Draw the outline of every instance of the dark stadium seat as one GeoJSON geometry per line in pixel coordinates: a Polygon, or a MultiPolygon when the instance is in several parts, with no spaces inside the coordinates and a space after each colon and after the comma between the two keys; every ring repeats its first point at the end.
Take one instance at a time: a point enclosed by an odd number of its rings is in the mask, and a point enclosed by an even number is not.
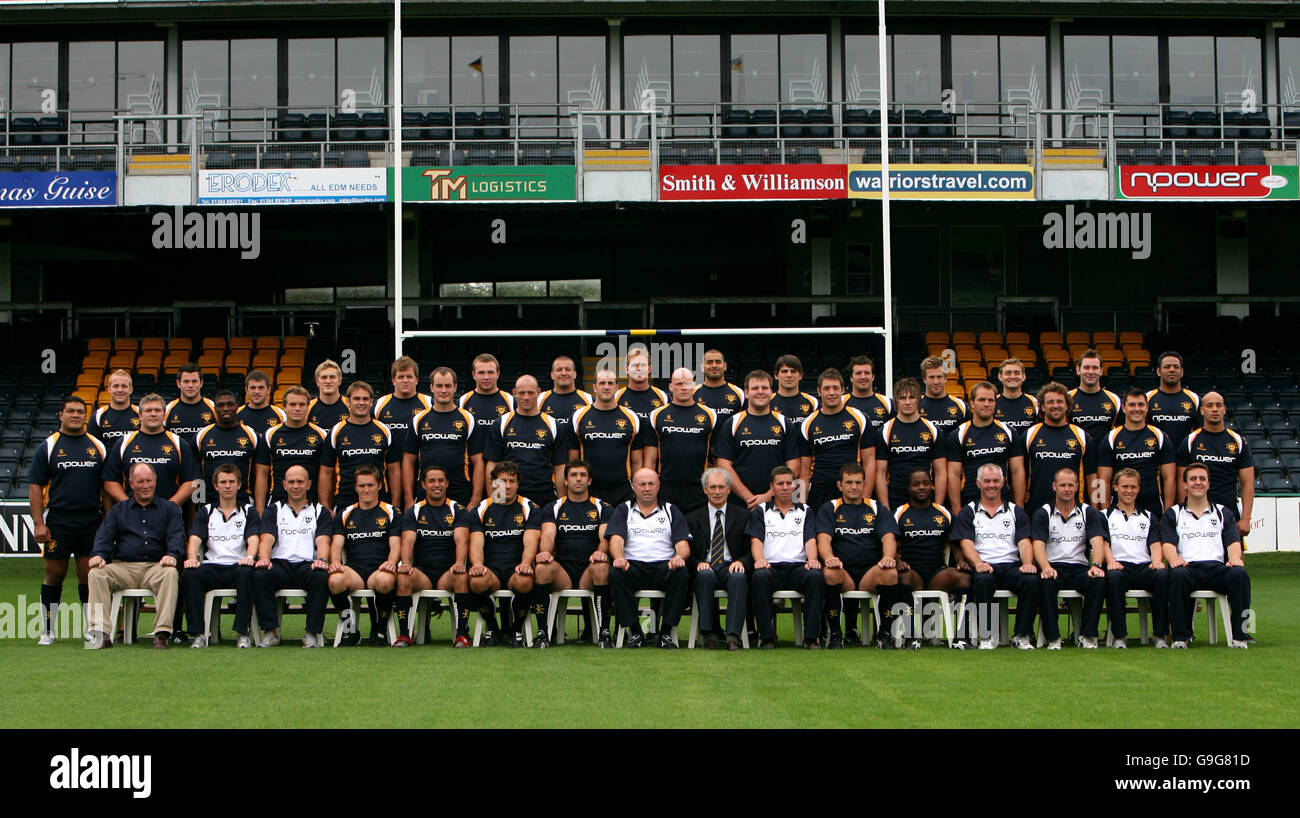
{"type": "Polygon", "coordinates": [[[322,142],[326,141],[326,135],[328,127],[328,114],[321,112],[308,114],[305,119],[305,125],[306,129],[303,134],[304,140],[312,142],[322,142]]]}
{"type": "Polygon", "coordinates": [[[18,162],[16,158],[10,155],[0,155],[0,172],[16,172],[18,169],[18,162]]]}
{"type": "Polygon", "coordinates": [[[456,140],[475,139],[480,138],[481,134],[478,126],[479,122],[479,116],[476,112],[461,110],[454,113],[454,129],[452,137],[456,140]]]}
{"type": "Polygon", "coordinates": [[[361,114],[361,127],[360,138],[365,141],[379,142],[388,139],[388,122],[386,113],[378,111],[371,111],[361,114]]]}
{"type": "Polygon", "coordinates": [[[1300,441],[1289,439],[1278,442],[1278,455],[1284,459],[1289,458],[1295,458],[1300,459],[1300,441]]]}
{"type": "Polygon", "coordinates": [[[786,156],[787,163],[796,164],[815,164],[820,163],[821,157],[819,149],[810,147],[796,147],[787,149],[786,156]]]}
{"type": "Polygon", "coordinates": [[[1026,164],[1028,160],[1024,149],[1018,146],[1007,146],[1002,148],[1001,154],[1002,162],[1006,164],[1026,164]]]}
{"type": "Polygon", "coordinates": [[[806,124],[804,131],[807,138],[814,139],[825,139],[833,137],[833,115],[829,109],[821,108],[816,108],[804,111],[804,120],[806,124]]]}
{"type": "Polygon", "coordinates": [[[1284,477],[1270,476],[1263,479],[1265,491],[1269,493],[1292,493],[1296,492],[1296,485],[1291,479],[1284,477]]]}
{"type": "Polygon", "coordinates": [[[15,465],[19,463],[21,459],[22,451],[19,447],[9,446],[0,446],[0,464],[6,464],[15,465]]]}
{"type": "Polygon", "coordinates": [[[973,155],[971,150],[968,146],[962,145],[949,147],[947,159],[949,163],[956,163],[969,164],[974,161],[973,155]]]}
{"type": "Polygon", "coordinates": [[[290,112],[284,112],[279,115],[276,135],[278,140],[288,142],[304,141],[306,135],[305,130],[307,123],[306,114],[290,112]]]}
{"type": "Polygon", "coordinates": [[[1001,162],[1001,150],[1000,146],[993,142],[986,141],[977,143],[976,152],[976,158],[979,163],[988,164],[995,164],[1001,162]]]}
{"type": "Polygon", "coordinates": [[[714,163],[714,151],[713,146],[707,144],[695,143],[688,143],[684,150],[684,159],[687,164],[710,164],[714,163]]]}
{"type": "Polygon", "coordinates": [[[293,168],[307,168],[320,167],[321,163],[320,159],[320,155],[317,151],[311,150],[296,149],[289,152],[289,162],[288,167],[293,168]]]}
{"type": "Polygon", "coordinates": [[[10,136],[10,144],[14,146],[30,146],[36,144],[37,118],[28,116],[12,117],[9,124],[10,136]]]}
{"type": "Polygon", "coordinates": [[[845,137],[854,139],[875,137],[879,137],[879,111],[860,108],[846,108],[843,112],[843,131],[845,137]]]}
{"type": "Polygon", "coordinates": [[[805,133],[804,123],[805,119],[805,111],[795,108],[780,110],[780,136],[784,139],[799,139],[804,137],[805,133]]]}
{"type": "Polygon", "coordinates": [[[409,110],[403,110],[402,117],[402,140],[419,141],[427,138],[425,127],[426,118],[424,112],[409,110]]]}
{"type": "Polygon", "coordinates": [[[452,117],[450,111],[431,111],[425,116],[426,138],[433,140],[450,140],[452,135],[452,117]]]}
{"type": "Polygon", "coordinates": [[[485,139],[509,139],[509,120],[506,112],[502,110],[488,110],[481,113],[478,120],[481,127],[481,136],[485,139]]]}
{"type": "Polygon", "coordinates": [[[339,113],[334,115],[331,125],[333,141],[356,141],[359,137],[359,129],[361,122],[360,115],[353,113],[339,113]]]}

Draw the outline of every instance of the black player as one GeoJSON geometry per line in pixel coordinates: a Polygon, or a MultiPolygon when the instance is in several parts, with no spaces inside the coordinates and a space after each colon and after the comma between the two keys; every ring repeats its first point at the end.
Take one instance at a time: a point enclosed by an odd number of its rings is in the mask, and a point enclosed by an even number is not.
{"type": "Polygon", "coordinates": [[[539,637],[534,641],[534,647],[547,647],[550,637],[547,630],[550,593],[575,588],[594,592],[599,643],[603,647],[612,647],[607,618],[610,607],[609,574],[609,545],[604,533],[612,508],[589,495],[590,469],[586,462],[575,459],[564,466],[566,496],[542,507],[540,546],[536,559],[536,593],[539,637]]]}
{"type": "Polygon", "coordinates": [[[270,380],[267,374],[260,370],[253,370],[247,373],[245,380],[246,403],[238,408],[238,422],[245,424],[257,432],[262,433],[285,420],[285,412],[270,402],[271,396],[270,380]]]}
{"type": "MultiPolygon", "coordinates": [[[[935,494],[928,470],[918,469],[908,476],[908,501],[896,507],[893,514],[899,534],[899,580],[915,590],[938,590],[964,598],[970,583],[971,566],[959,557],[957,567],[948,566],[948,554],[953,515],[949,510],[933,501],[935,494]]],[[[911,633],[907,646],[913,650],[920,647],[922,634],[911,633]]],[[[955,638],[951,645],[957,649],[967,649],[970,643],[955,638]]]]}
{"type": "Polygon", "coordinates": [[[671,403],[653,411],[646,428],[647,440],[656,448],[658,469],[660,477],[660,501],[672,503],[687,514],[703,506],[706,501],[699,481],[708,464],[711,439],[718,423],[716,412],[693,397],[696,391],[693,373],[683,366],[674,372],[670,383],[671,403]]]}
{"type": "Polygon", "coordinates": [[[579,408],[571,421],[572,434],[570,440],[570,460],[583,459],[591,465],[591,493],[612,506],[632,498],[631,475],[641,467],[654,468],[654,446],[647,446],[639,418],[633,410],[618,405],[616,401],[617,380],[612,370],[600,370],[596,376],[594,388],[595,399],[591,405],[579,408]]]}
{"type": "Polygon", "coordinates": [[[1176,452],[1180,450],[1182,443],[1196,425],[1196,417],[1201,401],[1197,394],[1183,387],[1182,382],[1184,371],[1182,356],[1178,352],[1166,351],[1156,358],[1160,383],[1158,388],[1147,393],[1148,407],[1148,422],[1158,427],[1169,436],[1176,452]]]}
{"type": "Polygon", "coordinates": [[[491,633],[485,644],[506,644],[512,647],[524,647],[521,629],[534,588],[534,563],[540,540],[541,513],[535,504],[518,494],[519,470],[514,464],[507,461],[496,465],[490,474],[492,499],[483,500],[470,514],[470,590],[474,605],[491,625],[491,633]],[[511,610],[513,621],[511,642],[503,642],[502,629],[496,626],[490,595],[504,587],[515,594],[511,610]]]}
{"type": "Polygon", "coordinates": [[[389,497],[388,485],[398,486],[400,479],[400,447],[394,444],[391,433],[385,425],[373,419],[370,411],[374,391],[365,381],[354,381],[348,388],[349,417],[330,430],[321,451],[319,493],[322,503],[328,505],[332,503],[340,510],[356,502],[357,496],[353,486],[353,475],[356,468],[366,463],[380,469],[380,499],[387,502],[389,497]]]}
{"type": "MultiPolygon", "coordinates": [[[[287,501],[287,496],[283,484],[285,474],[292,465],[301,465],[311,474],[320,474],[321,455],[328,433],[325,429],[306,420],[309,409],[309,393],[302,386],[290,386],[283,397],[286,419],[284,423],[271,428],[260,437],[255,457],[256,469],[256,481],[253,500],[262,513],[269,501],[287,501]]],[[[308,502],[316,502],[317,494],[314,486],[309,486],[307,493],[308,502]]]]}
{"type": "MultiPolygon", "coordinates": [[[[807,417],[798,428],[801,460],[800,476],[807,481],[808,503],[815,510],[841,494],[837,486],[841,467],[849,463],[859,463],[868,475],[875,476],[875,435],[871,423],[861,411],[845,404],[842,374],[837,369],[826,369],[819,375],[818,390],[821,406],[807,417]]],[[[874,479],[867,485],[866,494],[870,495],[874,479]]]]}
{"type": "Polygon", "coordinates": [[[932,474],[933,493],[935,497],[946,497],[947,475],[946,449],[935,425],[919,415],[920,385],[914,378],[904,378],[895,385],[894,398],[897,414],[882,425],[876,447],[875,496],[887,504],[889,508],[896,509],[907,500],[911,474],[919,469],[932,474]]]}
{"type": "Polygon", "coordinates": [[[469,517],[465,508],[447,496],[449,481],[446,468],[431,464],[423,470],[423,498],[410,506],[403,514],[401,559],[397,572],[397,592],[395,608],[400,633],[394,647],[409,646],[412,642],[409,633],[409,614],[414,593],[435,588],[453,593],[457,621],[454,647],[469,648],[468,627],[470,603],[467,567],[469,540],[469,517]]]}
{"type": "Polygon", "coordinates": [[[250,496],[242,487],[252,485],[256,450],[258,446],[258,432],[249,424],[238,419],[239,408],[235,394],[229,390],[220,390],[215,394],[213,402],[216,422],[203,428],[196,437],[196,446],[207,499],[199,499],[199,503],[214,502],[217,495],[213,477],[218,466],[228,463],[235,465],[239,472],[241,490],[239,500],[242,505],[250,496]]]}
{"type": "MultiPolygon", "coordinates": [[[[473,414],[457,406],[454,400],[457,380],[454,370],[440,366],[431,373],[432,406],[413,417],[410,431],[403,442],[402,467],[402,483],[404,488],[413,484],[417,474],[423,474],[429,466],[437,465],[442,467],[449,481],[447,496],[468,508],[474,507],[483,496],[484,473],[482,443],[489,427],[477,425],[473,414]]],[[[415,493],[410,491],[407,506],[414,502],[415,493]]]]}
{"type": "Polygon", "coordinates": [[[696,387],[694,394],[695,400],[713,410],[719,424],[726,422],[731,416],[742,409],[745,403],[744,393],[739,387],[726,381],[725,376],[727,363],[722,352],[716,349],[709,349],[703,353],[701,364],[705,382],[696,387]]]}
{"type": "Polygon", "coordinates": [[[515,463],[520,469],[520,492],[540,506],[553,501],[563,490],[563,466],[568,456],[568,440],[555,418],[540,411],[538,404],[539,387],[536,378],[530,375],[522,375],[517,379],[513,394],[516,408],[500,418],[498,422],[489,428],[483,454],[486,470],[490,472],[496,463],[507,461],[515,463]]]}
{"type": "Polygon", "coordinates": [[[771,411],[771,377],[766,371],[754,370],[745,377],[747,408],[733,417],[729,422],[719,425],[714,442],[716,465],[730,472],[733,502],[743,503],[749,510],[772,499],[771,472],[776,466],[785,466],[799,474],[798,432],[779,414],[771,411]]]}
{"type": "Polygon", "coordinates": [[[81,398],[73,396],[64,399],[59,415],[60,429],[45,439],[32,457],[28,475],[30,513],[36,541],[42,545],[44,576],[40,591],[41,618],[39,645],[52,645],[55,640],[62,587],[72,557],[76,559],[79,598],[82,605],[88,602],[88,564],[96,532],[103,518],[100,487],[107,451],[103,443],[86,432],[87,406],[81,398]]]}
{"type": "Polygon", "coordinates": [[[401,547],[401,522],[394,506],[378,499],[383,476],[377,466],[365,464],[356,467],[353,474],[354,488],[357,502],[344,508],[335,520],[335,531],[331,542],[328,586],[331,597],[339,614],[339,627],[344,633],[343,645],[356,645],[360,638],[348,595],[353,591],[369,589],[376,593],[375,604],[370,608],[371,628],[370,643],[375,646],[387,644],[386,629],[394,604],[396,577],[401,547]]]}
{"type": "Polygon", "coordinates": [[[179,396],[165,406],[165,426],[167,431],[174,432],[193,447],[197,432],[215,420],[215,412],[212,401],[200,395],[203,382],[202,370],[195,363],[186,363],[178,371],[176,380],[179,396]]]}
{"type": "Polygon", "coordinates": [[[87,423],[87,433],[97,438],[108,448],[112,448],[127,434],[138,429],[140,424],[138,407],[130,403],[133,387],[133,382],[130,374],[124,370],[118,369],[111,373],[106,383],[111,402],[96,409],[87,423]]]}

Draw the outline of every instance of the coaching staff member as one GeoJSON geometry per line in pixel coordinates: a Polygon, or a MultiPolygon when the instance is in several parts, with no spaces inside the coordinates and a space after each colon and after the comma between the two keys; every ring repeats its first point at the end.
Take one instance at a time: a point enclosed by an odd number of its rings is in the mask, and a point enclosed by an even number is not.
{"type": "Polygon", "coordinates": [[[688,579],[685,560],[690,554],[691,538],[684,514],[670,503],[658,503],[659,479],[653,469],[642,468],[633,477],[634,499],[615,506],[606,530],[613,558],[610,585],[620,625],[632,631],[624,646],[637,649],[643,645],[644,637],[637,614],[635,594],[637,590],[652,589],[666,591],[658,643],[660,648],[672,649],[677,647],[670,634],[679,622],[688,592],[688,579]]]}
{"type": "Polygon", "coordinates": [[[725,590],[727,594],[727,615],[726,648],[731,651],[738,650],[748,604],[749,580],[753,570],[753,559],[746,528],[749,514],[736,505],[728,506],[731,482],[730,474],[722,468],[714,467],[706,470],[700,478],[707,503],[686,516],[692,542],[691,564],[696,566],[694,586],[695,596],[695,615],[700,617],[700,629],[707,650],[716,646],[720,630],[715,619],[716,609],[713,596],[715,590],[725,590]]]}

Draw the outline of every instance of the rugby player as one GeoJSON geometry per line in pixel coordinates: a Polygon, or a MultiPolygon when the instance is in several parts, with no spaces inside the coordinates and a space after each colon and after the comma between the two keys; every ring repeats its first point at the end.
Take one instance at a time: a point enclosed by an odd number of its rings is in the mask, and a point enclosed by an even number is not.
{"type": "Polygon", "coordinates": [[[694,397],[699,403],[713,410],[719,422],[724,422],[743,408],[745,401],[744,393],[739,387],[725,380],[727,364],[722,352],[716,349],[708,349],[703,355],[701,363],[705,382],[695,388],[694,397]]]}
{"type": "Polygon", "coordinates": [[[324,647],[322,631],[328,594],[328,571],[334,517],[326,504],[309,502],[307,495],[311,482],[306,468],[295,464],[286,470],[283,482],[286,500],[271,500],[262,516],[259,550],[253,577],[254,601],[259,624],[263,631],[260,647],[274,647],[280,643],[279,612],[275,592],[286,587],[306,590],[306,627],[302,643],[304,648],[324,647]]]}
{"type": "Polygon", "coordinates": [[[593,404],[579,408],[574,414],[571,423],[569,460],[581,459],[591,464],[591,493],[612,506],[632,498],[631,475],[643,467],[654,468],[656,449],[648,444],[638,415],[629,408],[618,405],[616,375],[611,370],[601,370],[596,374],[593,404]]]}
{"type": "Polygon", "coordinates": [[[352,591],[368,589],[376,593],[370,609],[370,644],[375,647],[387,644],[387,626],[394,604],[397,568],[401,551],[401,521],[394,506],[378,499],[382,478],[378,467],[366,463],[354,469],[354,484],[357,502],[346,507],[336,518],[330,551],[328,589],[339,616],[338,628],[344,633],[342,645],[357,645],[360,638],[349,596],[352,591]]]}
{"type": "MultiPolygon", "coordinates": [[[[1132,467],[1123,467],[1114,474],[1113,504],[1105,513],[1108,534],[1106,568],[1107,611],[1114,648],[1127,649],[1126,595],[1127,590],[1143,590],[1151,593],[1151,612],[1155,648],[1168,648],[1168,573],[1164,561],[1159,522],[1161,515],[1140,506],[1141,482],[1139,472],[1132,467]]],[[[1145,393],[1137,389],[1142,396],[1145,406],[1145,393]]]]}
{"type": "Polygon", "coordinates": [[[605,531],[611,512],[610,506],[589,495],[590,467],[585,461],[573,460],[563,466],[564,496],[542,507],[540,544],[535,563],[535,594],[538,629],[534,647],[545,648],[551,643],[548,628],[550,596],[552,592],[576,588],[593,592],[595,599],[596,625],[599,643],[602,648],[612,647],[608,624],[610,599],[609,578],[609,546],[605,531]]]}
{"type": "MultiPolygon", "coordinates": [[[[287,499],[283,484],[286,471],[291,465],[302,465],[311,474],[320,474],[321,454],[328,432],[317,424],[307,422],[309,392],[301,386],[290,386],[284,395],[285,422],[270,429],[260,437],[255,456],[256,468],[256,482],[254,490],[254,501],[260,511],[264,512],[269,499],[283,501],[287,499]]],[[[315,486],[309,486],[307,496],[309,503],[317,500],[315,486]]]]}
{"type": "Polygon", "coordinates": [[[946,387],[947,377],[943,360],[936,356],[929,356],[921,362],[922,379],[924,391],[918,404],[918,411],[920,416],[930,421],[937,429],[940,439],[946,443],[950,434],[963,422],[970,418],[968,407],[962,399],[947,394],[946,387]]]}
{"type": "Polygon", "coordinates": [[[240,503],[247,501],[250,496],[242,487],[251,486],[259,435],[252,424],[239,420],[236,394],[229,390],[220,390],[215,394],[213,403],[216,422],[203,428],[196,436],[197,455],[207,497],[214,499],[217,495],[214,477],[217,467],[228,463],[235,465],[240,474],[240,503]]]}
{"type": "Polygon", "coordinates": [[[1022,387],[1025,380],[1025,369],[1023,364],[1018,358],[1008,358],[1000,365],[997,377],[1003,388],[1001,393],[997,396],[994,417],[1008,427],[1016,437],[1020,437],[1033,424],[1039,416],[1041,408],[1039,400],[1035,396],[1024,393],[1022,387]]]}
{"type": "Polygon", "coordinates": [[[490,494],[501,499],[484,499],[469,515],[470,592],[473,596],[472,602],[492,628],[484,643],[488,645],[501,644],[522,648],[525,642],[521,631],[534,587],[534,562],[540,542],[541,512],[534,503],[518,494],[519,468],[513,463],[506,461],[495,464],[490,474],[490,494]],[[511,610],[513,625],[503,625],[513,633],[510,642],[503,641],[502,628],[497,627],[490,595],[503,587],[515,593],[511,610]]]}
{"type": "Polygon", "coordinates": [[[490,353],[482,353],[474,358],[472,364],[472,372],[475,383],[474,389],[461,395],[457,405],[474,415],[481,431],[485,431],[502,416],[514,409],[513,397],[498,387],[500,368],[498,360],[490,353]]]}
{"type": "Polygon", "coordinates": [[[1158,388],[1147,392],[1148,408],[1148,422],[1158,427],[1169,436],[1176,453],[1195,425],[1195,419],[1201,401],[1197,394],[1183,387],[1182,380],[1184,369],[1182,356],[1178,352],[1168,351],[1163,353],[1156,359],[1160,381],[1158,388]]]}
{"type": "MultiPolygon", "coordinates": [[[[449,482],[447,496],[466,508],[473,508],[483,497],[484,472],[482,442],[489,427],[480,427],[470,412],[457,406],[454,399],[458,376],[448,367],[439,367],[431,373],[432,406],[413,417],[410,431],[403,442],[402,467],[402,483],[404,490],[415,482],[417,474],[423,474],[430,465],[442,466],[449,482]]],[[[407,498],[406,508],[412,504],[416,495],[412,492],[407,498]]]]}
{"type": "Polygon", "coordinates": [[[1083,494],[1099,507],[1105,507],[1110,485],[1109,480],[1099,476],[1097,460],[1102,442],[1114,426],[1120,421],[1123,402],[1117,394],[1101,387],[1100,381],[1103,371],[1102,359],[1095,349],[1087,349],[1080,357],[1076,365],[1079,386],[1069,392],[1069,421],[1083,429],[1088,438],[1088,450],[1085,455],[1085,480],[1083,494]]]}
{"type": "MultiPolygon", "coordinates": [[[[837,487],[841,466],[850,463],[860,463],[868,475],[875,476],[875,431],[863,412],[844,403],[842,374],[837,370],[828,368],[819,375],[818,390],[821,401],[820,409],[815,410],[797,427],[800,456],[800,476],[806,481],[808,506],[816,510],[839,495],[837,487]]],[[[865,490],[869,497],[870,485],[865,490]]]]}
{"type": "Polygon", "coordinates": [[[895,385],[894,398],[897,414],[882,425],[876,447],[875,496],[893,509],[897,509],[907,501],[911,476],[916,470],[924,470],[931,475],[934,499],[946,497],[948,473],[945,445],[936,426],[919,415],[920,385],[914,378],[904,378],[895,385]]]}
{"type": "Polygon", "coordinates": [[[803,594],[805,609],[803,623],[802,646],[806,649],[819,649],[826,580],[821,570],[814,517],[806,505],[795,501],[795,472],[787,466],[777,466],[770,471],[771,498],[751,510],[745,533],[750,537],[754,571],[751,583],[753,608],[760,635],[760,649],[775,649],[776,634],[772,594],[776,591],[791,590],[803,594]]]}
{"type": "Polygon", "coordinates": [[[1088,442],[1086,434],[1082,429],[1068,422],[1068,389],[1059,383],[1049,382],[1040,389],[1036,402],[1042,406],[1043,420],[1031,426],[1017,438],[1011,455],[1022,459],[1025,476],[1022,486],[1017,490],[1016,503],[1028,509],[1036,509],[1052,502],[1055,495],[1054,476],[1060,468],[1067,467],[1076,470],[1076,489],[1082,485],[1084,460],[1088,442]]]}
{"type": "Polygon", "coordinates": [[[340,510],[358,501],[353,484],[353,476],[357,467],[368,464],[380,469],[380,499],[387,502],[389,497],[388,486],[399,487],[401,478],[400,447],[394,443],[390,430],[382,423],[372,418],[370,410],[373,398],[373,388],[365,381],[354,381],[347,389],[349,416],[333,428],[326,437],[320,453],[319,494],[322,503],[333,506],[340,510]]]}
{"type": "Polygon", "coordinates": [[[212,401],[200,395],[203,382],[202,370],[193,362],[182,365],[178,371],[176,379],[179,396],[166,404],[164,411],[165,430],[176,433],[193,447],[197,432],[215,420],[215,412],[212,401]]]}
{"type": "Polygon", "coordinates": [[[395,608],[400,634],[393,646],[404,647],[412,643],[409,633],[409,614],[414,593],[435,588],[452,593],[456,619],[454,648],[469,648],[468,623],[471,607],[467,566],[469,539],[469,516],[464,506],[447,496],[450,483],[446,467],[434,464],[423,467],[423,498],[407,508],[402,519],[401,559],[397,571],[397,592],[395,608]]]}
{"type": "Polygon", "coordinates": [[[782,415],[771,410],[771,376],[766,372],[754,369],[745,378],[747,401],[745,410],[733,416],[729,422],[719,425],[714,441],[716,465],[728,471],[732,479],[731,486],[733,501],[752,510],[773,498],[769,475],[776,466],[785,466],[797,474],[800,467],[797,430],[791,427],[782,415]]]}
{"type": "MultiPolygon", "coordinates": [[[[1123,400],[1124,424],[1111,430],[1099,440],[1096,462],[1097,477],[1109,486],[1118,470],[1129,468],[1135,470],[1140,482],[1140,490],[1136,500],[1138,507],[1149,512],[1158,519],[1175,503],[1177,486],[1176,459],[1169,436],[1158,428],[1146,423],[1147,405],[1146,392],[1138,387],[1127,390],[1123,400]]],[[[1109,504],[1110,493],[1106,491],[1101,494],[1102,503],[1109,504]]]]}
{"type": "Polygon", "coordinates": [[[109,403],[95,409],[87,425],[87,433],[97,438],[108,448],[112,448],[127,434],[139,428],[139,408],[130,402],[133,389],[133,382],[130,373],[119,368],[110,374],[107,381],[107,389],[110,399],[109,403]]]}
{"type": "Polygon", "coordinates": [[[512,394],[515,401],[515,409],[507,413],[488,429],[483,455],[486,470],[490,473],[498,462],[511,461],[519,467],[520,479],[519,491],[540,507],[562,495],[564,488],[563,468],[568,456],[568,440],[555,418],[542,412],[538,404],[539,386],[535,376],[525,374],[518,377],[512,394]]]}
{"type": "Polygon", "coordinates": [[[874,362],[869,356],[859,355],[849,360],[849,373],[851,392],[844,400],[844,404],[861,412],[871,425],[874,434],[878,434],[881,425],[893,415],[894,407],[889,398],[874,391],[874,362]]]}
{"type": "Polygon", "coordinates": [[[712,409],[698,401],[693,372],[683,367],[674,371],[670,383],[671,403],[653,410],[646,426],[646,440],[657,452],[656,462],[661,481],[660,500],[673,504],[689,515],[706,503],[700,479],[709,462],[710,445],[719,417],[712,409]]]}
{"type": "Polygon", "coordinates": [[[800,385],[803,375],[802,363],[798,357],[790,354],[786,354],[777,358],[774,367],[778,387],[772,398],[772,408],[786,418],[788,422],[797,426],[814,410],[818,407],[818,401],[816,397],[800,390],[800,385]]]}
{"type": "Polygon", "coordinates": [[[542,412],[552,416],[567,434],[573,413],[582,405],[589,405],[592,401],[592,395],[576,387],[576,366],[573,358],[562,354],[553,360],[550,373],[552,388],[541,393],[537,400],[542,412]]]}
{"type": "Polygon", "coordinates": [[[946,455],[948,472],[947,487],[950,507],[959,508],[979,498],[980,492],[977,482],[977,471],[985,464],[995,464],[1004,474],[1004,499],[1010,500],[1015,496],[1023,496],[1025,483],[1024,456],[1016,452],[1015,437],[1009,428],[993,417],[996,404],[996,390],[990,382],[981,381],[970,388],[971,419],[960,424],[949,434],[946,445],[946,455]]]}
{"type": "Polygon", "coordinates": [[[338,364],[332,360],[328,359],[317,365],[314,376],[319,396],[310,400],[307,417],[307,421],[322,429],[331,429],[348,416],[347,404],[340,393],[342,378],[342,371],[338,364]]]}
{"type": "MultiPolygon", "coordinates": [[[[400,448],[404,446],[415,417],[431,407],[432,399],[427,395],[418,392],[418,364],[408,356],[401,356],[390,365],[390,375],[393,391],[375,400],[373,411],[374,418],[389,428],[396,446],[400,448]]],[[[393,485],[393,493],[396,503],[403,508],[407,507],[408,501],[415,492],[415,475],[413,471],[402,483],[400,491],[393,485]]]]}
{"type": "Polygon", "coordinates": [[[270,402],[271,394],[270,379],[266,373],[260,370],[252,370],[247,373],[245,380],[246,403],[238,408],[237,422],[247,425],[261,434],[276,424],[285,422],[284,411],[270,402]]]}
{"type": "Polygon", "coordinates": [[[134,464],[142,462],[150,464],[155,474],[155,490],[161,496],[180,506],[188,502],[200,476],[196,458],[189,441],[176,432],[164,429],[164,404],[162,396],[150,393],[139,401],[141,428],[123,437],[118,445],[109,450],[103,472],[103,489],[114,502],[122,502],[128,498],[125,488],[126,478],[134,464]]]}
{"type": "Polygon", "coordinates": [[[650,356],[643,346],[634,346],[628,351],[626,363],[627,386],[620,388],[615,397],[617,404],[630,409],[636,413],[642,425],[647,422],[652,411],[668,402],[668,395],[650,383],[650,356]]]}
{"type": "Polygon", "coordinates": [[[1226,409],[1223,397],[1217,392],[1208,392],[1201,401],[1202,426],[1188,435],[1176,449],[1180,503],[1185,503],[1187,498],[1187,484],[1182,475],[1192,462],[1204,463],[1209,471],[1209,501],[1227,507],[1233,511],[1239,535],[1244,538],[1249,534],[1251,516],[1253,511],[1255,470],[1253,456],[1248,442],[1236,432],[1226,428],[1224,420],[1226,409]],[[1238,489],[1240,485],[1240,510],[1238,513],[1238,489]]]}

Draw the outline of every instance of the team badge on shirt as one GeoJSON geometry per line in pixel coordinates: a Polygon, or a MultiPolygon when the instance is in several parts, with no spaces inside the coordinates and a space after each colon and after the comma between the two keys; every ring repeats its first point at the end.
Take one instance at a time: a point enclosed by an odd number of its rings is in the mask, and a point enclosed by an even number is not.
{"type": "Polygon", "coordinates": [[[588,518],[592,520],[598,519],[598,512],[595,510],[589,510],[587,513],[588,518]]]}
{"type": "Polygon", "coordinates": [[[1000,443],[1006,442],[1006,435],[1002,433],[995,433],[994,438],[1000,443]]]}
{"type": "Polygon", "coordinates": [[[699,424],[703,424],[707,419],[706,415],[700,414],[695,416],[695,422],[699,424]]]}
{"type": "Polygon", "coordinates": [[[781,428],[774,424],[771,428],[771,433],[774,435],[779,435],[781,432],[781,428]]]}
{"type": "Polygon", "coordinates": [[[1023,409],[1026,417],[1033,418],[1035,413],[1033,406],[1027,406],[1023,409]]]}
{"type": "MultiPolygon", "coordinates": [[[[933,518],[935,524],[939,526],[944,526],[948,520],[944,516],[940,515],[935,515],[933,518]]],[[[911,525],[911,522],[909,518],[907,525],[911,525]]]]}
{"type": "Polygon", "coordinates": [[[521,513],[514,516],[514,520],[517,525],[522,525],[524,521],[524,517],[521,513]]]}
{"type": "Polygon", "coordinates": [[[852,431],[855,425],[852,420],[847,420],[843,422],[843,426],[846,431],[852,431]]]}
{"type": "Polygon", "coordinates": [[[378,434],[373,434],[371,440],[377,445],[382,444],[384,439],[382,435],[378,434]]]}
{"type": "Polygon", "coordinates": [[[545,440],[548,432],[544,429],[538,428],[540,429],[535,430],[537,436],[539,440],[545,440]]]}
{"type": "MultiPolygon", "coordinates": [[[[318,443],[319,439],[316,435],[307,435],[306,439],[309,445],[314,446],[318,443]]],[[[283,439],[281,439],[280,444],[283,445],[283,439]]]]}
{"type": "Polygon", "coordinates": [[[170,456],[173,452],[173,447],[169,445],[164,445],[161,447],[164,454],[170,456]]]}

